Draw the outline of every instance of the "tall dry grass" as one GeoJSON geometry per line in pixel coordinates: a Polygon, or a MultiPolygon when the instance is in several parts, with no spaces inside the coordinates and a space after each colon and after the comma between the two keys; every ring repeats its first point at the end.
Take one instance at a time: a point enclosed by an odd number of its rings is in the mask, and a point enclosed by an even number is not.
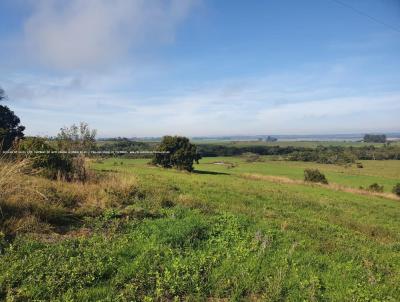
{"type": "Polygon", "coordinates": [[[55,232],[80,224],[84,216],[95,216],[101,214],[107,207],[115,207],[133,202],[136,198],[140,198],[141,192],[133,175],[107,175],[100,177],[93,177],[85,182],[68,182],[60,180],[51,180],[41,176],[33,171],[29,159],[17,160],[12,161],[0,159],[0,231],[7,235],[12,236],[16,234],[28,232],[41,233],[55,232]]]}
{"type": "Polygon", "coordinates": [[[31,171],[29,160],[10,160],[2,158],[0,165],[0,226],[2,231],[7,234],[17,232],[26,229],[28,225],[40,227],[36,215],[30,215],[34,212],[37,212],[37,207],[34,206],[33,202],[38,203],[45,200],[45,196],[39,192],[34,184],[29,179],[26,174],[27,171],[31,171]]]}

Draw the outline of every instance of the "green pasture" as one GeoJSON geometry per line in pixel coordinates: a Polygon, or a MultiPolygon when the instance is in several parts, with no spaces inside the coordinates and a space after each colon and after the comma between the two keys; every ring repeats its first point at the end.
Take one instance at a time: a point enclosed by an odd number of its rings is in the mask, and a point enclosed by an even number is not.
{"type": "Polygon", "coordinates": [[[253,173],[301,179],[304,167],[317,167],[326,174],[329,181],[356,187],[376,181],[388,187],[399,179],[399,163],[390,161],[364,162],[364,169],[307,163],[273,161],[266,158],[261,162],[248,163],[241,157],[203,158],[192,173],[150,166],[147,159],[129,159],[113,158],[92,162],[92,168],[102,173],[130,176],[138,180],[132,197],[107,210],[100,216],[85,220],[85,227],[91,230],[90,236],[57,241],[39,240],[21,236],[0,257],[0,299],[12,301],[274,301],[400,301],[400,202],[380,197],[335,191],[325,187],[278,183],[242,177],[242,173],[253,173]]]}

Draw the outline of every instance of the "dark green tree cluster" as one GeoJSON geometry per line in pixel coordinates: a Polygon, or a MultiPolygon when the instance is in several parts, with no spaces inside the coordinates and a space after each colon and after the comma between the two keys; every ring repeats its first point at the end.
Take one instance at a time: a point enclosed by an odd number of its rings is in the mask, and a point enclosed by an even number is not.
{"type": "Polygon", "coordinates": [[[371,143],[385,143],[387,140],[386,135],[382,134],[365,134],[363,140],[364,142],[371,143]]]}
{"type": "Polygon", "coordinates": [[[165,152],[167,153],[155,153],[153,160],[153,164],[159,165],[165,168],[170,168],[174,167],[181,170],[193,171],[193,166],[194,162],[198,163],[198,161],[201,157],[197,150],[196,145],[190,143],[189,139],[185,137],[179,136],[164,136],[156,151],[165,152]]]}
{"type": "Polygon", "coordinates": [[[301,151],[296,151],[289,155],[289,160],[300,161],[305,161],[321,163],[326,164],[345,164],[354,163],[357,158],[356,154],[349,148],[345,148],[340,146],[331,146],[327,147],[323,146],[319,146],[314,149],[309,149],[301,151]]]}
{"type": "Polygon", "coordinates": [[[226,156],[235,156],[242,155],[246,153],[252,153],[262,155],[270,155],[281,156],[287,160],[300,161],[305,161],[332,164],[344,164],[353,163],[357,160],[396,160],[400,159],[400,147],[395,145],[389,145],[385,144],[381,147],[377,147],[370,145],[360,147],[328,146],[319,146],[315,148],[306,147],[288,146],[283,147],[279,146],[266,146],[258,145],[240,146],[217,144],[200,144],[196,146],[198,151],[203,157],[226,156]]]}
{"type": "MultiPolygon", "coordinates": [[[[13,143],[20,139],[24,137],[23,131],[26,130],[24,126],[20,125],[20,119],[6,106],[0,104],[0,150],[6,150],[10,149],[13,145],[13,143]]],[[[0,101],[4,100],[6,97],[4,90],[0,88],[0,101]]]]}

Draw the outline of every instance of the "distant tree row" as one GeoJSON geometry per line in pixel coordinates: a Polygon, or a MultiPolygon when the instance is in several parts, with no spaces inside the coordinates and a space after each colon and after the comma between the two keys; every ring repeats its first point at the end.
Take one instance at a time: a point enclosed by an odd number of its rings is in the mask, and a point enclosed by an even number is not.
{"type": "Polygon", "coordinates": [[[364,142],[369,143],[384,143],[388,140],[387,139],[386,135],[382,134],[365,134],[363,140],[364,142]]]}
{"type": "Polygon", "coordinates": [[[396,160],[400,159],[400,146],[390,146],[384,145],[381,147],[376,147],[372,145],[368,146],[356,147],[330,146],[319,146],[315,148],[303,147],[297,147],[289,146],[285,147],[275,146],[262,146],[258,145],[240,146],[221,145],[211,144],[203,144],[196,146],[198,147],[198,151],[203,157],[230,156],[236,156],[248,153],[252,153],[260,155],[273,155],[282,157],[284,159],[296,161],[304,161],[336,164],[351,163],[357,160],[387,160],[392,159],[396,160]]]}

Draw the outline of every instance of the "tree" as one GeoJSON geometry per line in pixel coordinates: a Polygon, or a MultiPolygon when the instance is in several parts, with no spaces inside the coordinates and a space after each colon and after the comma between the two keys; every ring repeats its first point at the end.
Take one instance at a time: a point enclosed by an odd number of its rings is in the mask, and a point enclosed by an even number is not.
{"type": "MultiPolygon", "coordinates": [[[[0,150],[7,150],[13,145],[14,141],[18,140],[24,137],[23,131],[26,130],[24,126],[20,125],[20,119],[6,106],[0,104],[0,150]]],[[[4,90],[0,88],[0,101],[4,100],[6,97],[4,90]]]]}
{"type": "Polygon", "coordinates": [[[61,150],[68,151],[88,151],[95,148],[96,142],[96,137],[97,131],[94,129],[91,130],[88,124],[82,121],[78,126],[74,124],[69,127],[64,127],[60,129],[60,133],[57,136],[58,146],[61,150]]]}
{"type": "Polygon", "coordinates": [[[154,164],[159,165],[165,168],[175,167],[181,170],[193,171],[193,164],[194,162],[198,163],[198,161],[202,157],[197,153],[197,149],[195,145],[190,143],[189,139],[185,137],[179,136],[164,136],[157,150],[157,151],[162,152],[168,152],[166,153],[157,153],[154,155],[153,162],[154,164]]]}
{"type": "MultiPolygon", "coordinates": [[[[58,147],[62,151],[78,151],[80,152],[85,151],[87,152],[93,150],[96,146],[96,135],[97,131],[93,129],[90,129],[89,125],[85,122],[81,122],[78,126],[74,124],[69,127],[64,127],[60,129],[60,132],[57,136],[58,147]]],[[[83,182],[87,180],[89,176],[84,154],[80,154],[72,158],[72,167],[73,175],[72,179],[78,180],[83,182]]]]}

